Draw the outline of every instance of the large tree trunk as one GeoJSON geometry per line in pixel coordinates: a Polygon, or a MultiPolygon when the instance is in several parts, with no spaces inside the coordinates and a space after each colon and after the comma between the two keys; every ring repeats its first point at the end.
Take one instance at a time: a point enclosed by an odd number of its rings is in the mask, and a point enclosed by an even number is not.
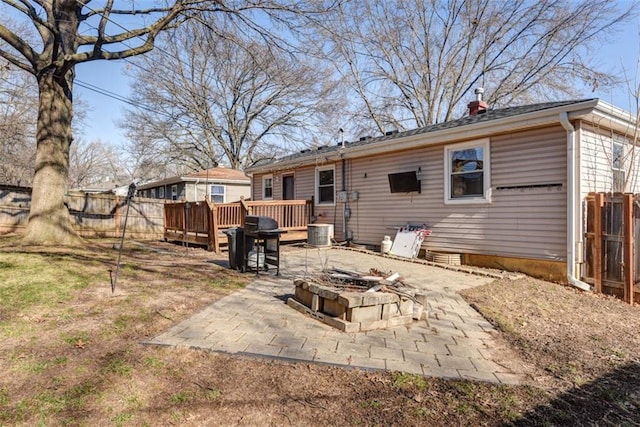
{"type": "Polygon", "coordinates": [[[51,245],[49,244],[66,245],[78,244],[82,241],[72,227],[69,213],[64,199],[67,192],[69,165],[69,153],[72,140],[72,130],[71,123],[73,114],[71,89],[73,80],[73,69],[67,70],[64,77],[55,75],[60,71],[53,67],[38,76],[39,96],[39,106],[37,128],[37,146],[34,181],[29,220],[22,241],[26,244],[51,245]]]}

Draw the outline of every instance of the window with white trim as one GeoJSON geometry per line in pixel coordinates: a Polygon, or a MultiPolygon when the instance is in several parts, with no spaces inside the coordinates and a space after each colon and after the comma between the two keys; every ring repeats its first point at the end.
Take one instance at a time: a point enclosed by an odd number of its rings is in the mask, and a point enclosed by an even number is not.
{"type": "Polygon", "coordinates": [[[316,182],[316,204],[319,205],[323,204],[330,205],[335,204],[335,169],[334,164],[330,166],[320,167],[316,168],[315,180],[316,182]]]}
{"type": "Polygon", "coordinates": [[[178,198],[178,194],[177,185],[172,185],[171,188],[171,200],[177,200],[178,198]]]}
{"type": "Polygon", "coordinates": [[[210,188],[210,200],[215,203],[225,203],[225,186],[223,185],[211,185],[210,188]]]}
{"type": "Polygon", "coordinates": [[[490,148],[489,139],[445,146],[445,203],[483,203],[490,202],[490,148]]]}
{"type": "Polygon", "coordinates": [[[153,188],[151,190],[151,198],[156,198],[156,190],[157,189],[153,188]]]}
{"type": "Polygon", "coordinates": [[[625,185],[625,169],[624,165],[625,161],[624,144],[617,141],[612,141],[612,157],[611,161],[612,177],[612,192],[623,192],[625,185]]]}
{"type": "Polygon", "coordinates": [[[158,198],[163,199],[165,198],[164,189],[164,187],[159,187],[158,190],[158,198]]]}
{"type": "Polygon", "coordinates": [[[263,199],[272,199],[273,197],[273,175],[266,175],[262,177],[263,199]]]}

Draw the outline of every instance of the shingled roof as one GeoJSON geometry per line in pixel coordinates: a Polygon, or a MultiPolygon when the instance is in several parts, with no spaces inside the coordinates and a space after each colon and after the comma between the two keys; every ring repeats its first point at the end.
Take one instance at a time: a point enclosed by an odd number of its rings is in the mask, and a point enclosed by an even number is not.
{"type": "Polygon", "coordinates": [[[226,180],[244,180],[248,181],[250,180],[243,171],[227,168],[221,167],[217,167],[206,170],[200,171],[186,175],[186,177],[193,178],[208,178],[211,180],[215,179],[226,180]]]}
{"type": "Polygon", "coordinates": [[[231,183],[229,182],[240,183],[245,182],[250,185],[251,180],[243,171],[220,167],[216,167],[210,169],[196,172],[184,175],[174,176],[145,183],[142,185],[138,186],[138,189],[144,189],[151,188],[163,185],[167,185],[182,182],[191,182],[201,180],[207,180],[211,182],[231,183]]]}
{"type": "MultiPolygon", "coordinates": [[[[476,115],[463,117],[458,119],[414,129],[400,132],[395,131],[389,132],[382,136],[376,137],[363,137],[356,141],[344,143],[346,148],[368,145],[374,145],[381,142],[393,140],[415,135],[424,134],[455,128],[459,128],[480,123],[532,113],[550,109],[572,105],[597,100],[593,98],[573,100],[540,103],[496,109],[489,109],[476,115]]],[[[343,144],[339,144],[330,146],[320,146],[314,149],[306,149],[296,153],[277,159],[272,159],[260,161],[248,169],[259,169],[266,166],[297,160],[303,161],[307,158],[314,158],[318,155],[338,151],[343,144]]]]}

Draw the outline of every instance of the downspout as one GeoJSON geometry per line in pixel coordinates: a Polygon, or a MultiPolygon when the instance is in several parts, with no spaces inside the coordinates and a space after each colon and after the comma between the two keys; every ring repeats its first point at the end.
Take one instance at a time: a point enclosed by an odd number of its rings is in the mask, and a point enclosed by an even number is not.
{"type": "Polygon", "coordinates": [[[561,112],[559,116],[559,121],[567,133],[567,253],[566,257],[567,261],[567,277],[568,283],[582,290],[588,291],[592,290],[590,285],[576,278],[576,245],[578,241],[576,228],[582,225],[582,213],[580,197],[580,170],[579,165],[576,159],[577,146],[575,138],[575,129],[569,120],[567,112],[561,112]]]}
{"type": "MultiPolygon", "coordinates": [[[[346,212],[348,207],[346,199],[342,204],[343,205],[342,214],[342,220],[343,242],[348,240],[346,212]]],[[[346,161],[343,156],[341,160],[341,191],[344,192],[346,191],[346,161]]]]}

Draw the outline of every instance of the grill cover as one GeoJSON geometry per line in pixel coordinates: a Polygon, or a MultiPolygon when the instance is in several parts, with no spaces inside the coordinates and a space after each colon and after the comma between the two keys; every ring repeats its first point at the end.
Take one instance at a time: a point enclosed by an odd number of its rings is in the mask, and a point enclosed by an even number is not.
{"type": "Polygon", "coordinates": [[[256,232],[268,230],[273,230],[278,229],[278,224],[276,220],[270,217],[264,216],[249,215],[245,217],[245,230],[248,232],[256,232]]]}

